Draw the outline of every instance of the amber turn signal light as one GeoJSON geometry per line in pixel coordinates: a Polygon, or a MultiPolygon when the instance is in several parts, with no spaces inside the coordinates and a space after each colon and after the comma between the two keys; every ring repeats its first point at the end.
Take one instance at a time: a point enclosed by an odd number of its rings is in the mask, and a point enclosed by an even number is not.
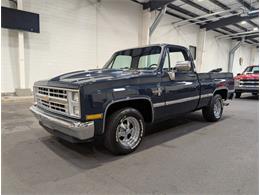
{"type": "Polygon", "coordinates": [[[101,114],[96,114],[86,115],[86,119],[89,120],[93,120],[102,119],[103,118],[103,114],[99,113],[101,114]]]}

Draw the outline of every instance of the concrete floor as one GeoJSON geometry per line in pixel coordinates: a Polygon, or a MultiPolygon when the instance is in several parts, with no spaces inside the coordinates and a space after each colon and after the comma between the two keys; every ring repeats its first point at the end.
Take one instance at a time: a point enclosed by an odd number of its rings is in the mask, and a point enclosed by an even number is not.
{"type": "Polygon", "coordinates": [[[72,144],[57,140],[42,129],[28,109],[32,100],[9,101],[2,103],[2,194],[56,194],[60,193],[73,194],[87,193],[96,194],[154,193],[189,194],[258,194],[258,99],[250,96],[234,100],[229,107],[225,108],[224,116],[222,120],[216,123],[209,123],[204,121],[200,112],[192,113],[181,119],[176,119],[163,124],[157,124],[144,139],[142,144],[135,153],[125,156],[114,157],[101,146],[96,147],[92,144],[72,144]]]}

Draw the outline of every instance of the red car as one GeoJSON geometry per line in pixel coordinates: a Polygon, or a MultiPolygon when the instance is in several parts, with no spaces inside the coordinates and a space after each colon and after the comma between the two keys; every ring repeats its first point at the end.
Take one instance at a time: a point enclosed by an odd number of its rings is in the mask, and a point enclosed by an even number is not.
{"type": "Polygon", "coordinates": [[[235,80],[235,90],[236,98],[240,98],[241,94],[244,93],[251,93],[254,95],[258,95],[259,91],[259,65],[251,65],[253,66],[248,66],[243,72],[241,75],[240,73],[234,78],[235,80]]]}

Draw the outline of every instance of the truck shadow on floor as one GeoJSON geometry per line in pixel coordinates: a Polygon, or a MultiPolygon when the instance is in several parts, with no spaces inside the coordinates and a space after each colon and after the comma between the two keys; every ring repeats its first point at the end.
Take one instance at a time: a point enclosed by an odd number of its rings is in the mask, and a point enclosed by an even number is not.
{"type": "MultiPolygon", "coordinates": [[[[202,136],[207,134],[207,127],[214,123],[207,122],[202,118],[201,113],[195,112],[197,113],[192,113],[185,116],[162,122],[153,125],[153,126],[146,128],[148,129],[144,138],[141,144],[137,150],[133,153],[128,155],[122,156],[115,156],[105,149],[102,144],[98,143],[89,143],[73,144],[56,138],[52,136],[48,136],[41,140],[46,146],[59,156],[70,163],[78,168],[83,169],[91,169],[96,167],[101,166],[106,163],[119,159],[128,157],[134,153],[138,153],[155,146],[171,147],[173,148],[176,146],[166,144],[166,142],[173,140],[190,133],[196,133],[202,136]],[[202,130],[199,133],[198,130],[202,130]]],[[[228,119],[228,116],[224,116],[222,120],[228,119]]]]}

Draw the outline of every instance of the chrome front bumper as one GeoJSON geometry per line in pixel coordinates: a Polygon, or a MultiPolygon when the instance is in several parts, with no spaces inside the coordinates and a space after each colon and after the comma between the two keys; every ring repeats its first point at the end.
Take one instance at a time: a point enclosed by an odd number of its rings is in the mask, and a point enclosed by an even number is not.
{"type": "Polygon", "coordinates": [[[60,132],[66,136],[70,136],[77,139],[82,140],[86,140],[94,137],[94,122],[92,121],[83,123],[72,119],[68,119],[61,117],[57,117],[59,116],[49,113],[48,113],[34,105],[29,108],[36,117],[40,121],[41,125],[51,130],[60,132]]]}
{"type": "Polygon", "coordinates": [[[255,92],[259,91],[259,87],[257,86],[236,86],[235,89],[236,92],[248,92],[257,91],[255,92]]]}

